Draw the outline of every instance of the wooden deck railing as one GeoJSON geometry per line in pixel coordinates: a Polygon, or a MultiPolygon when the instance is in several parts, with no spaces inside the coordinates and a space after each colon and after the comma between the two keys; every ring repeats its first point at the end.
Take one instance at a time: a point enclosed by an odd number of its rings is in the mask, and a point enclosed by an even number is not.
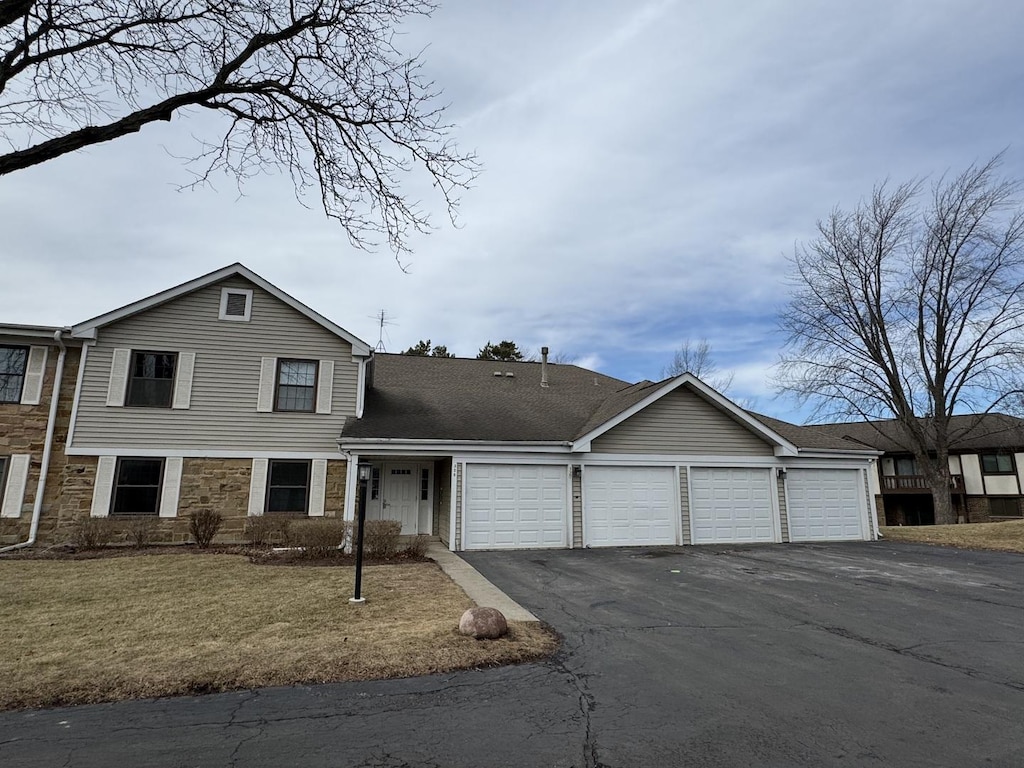
{"type": "MultiPolygon", "coordinates": [[[[926,479],[923,475],[896,475],[896,476],[882,476],[882,493],[930,493],[930,488],[926,479]]],[[[950,488],[953,493],[964,493],[963,475],[957,475],[950,476],[950,488]]]]}

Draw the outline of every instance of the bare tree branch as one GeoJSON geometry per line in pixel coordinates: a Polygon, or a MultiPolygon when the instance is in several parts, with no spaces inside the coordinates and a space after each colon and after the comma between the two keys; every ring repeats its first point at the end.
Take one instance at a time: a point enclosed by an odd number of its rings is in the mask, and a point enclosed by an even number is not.
{"type": "Polygon", "coordinates": [[[897,420],[901,433],[895,437],[914,455],[932,487],[937,522],[954,522],[949,487],[950,416],[963,411],[987,412],[997,408],[1020,408],[1024,382],[1024,215],[1019,198],[1020,184],[998,177],[1001,155],[951,178],[940,177],[922,204],[923,186],[917,180],[891,188],[884,182],[851,213],[835,209],[827,220],[818,224],[818,238],[797,248],[792,259],[794,293],[780,320],[789,340],[776,374],[779,389],[814,405],[816,415],[834,419],[897,420]]]}
{"type": "Polygon", "coordinates": [[[222,171],[242,181],[258,173],[280,171],[290,175],[299,198],[315,190],[326,215],[341,222],[354,245],[371,248],[382,237],[397,253],[407,249],[410,232],[430,230],[429,218],[402,185],[414,172],[426,175],[454,217],[458,192],[468,186],[478,171],[474,156],[458,153],[433,84],[423,78],[418,57],[403,54],[394,45],[396,28],[410,17],[430,15],[435,5],[429,0],[0,0],[0,135],[11,148],[0,156],[0,176],[139,131],[155,122],[186,116],[192,107],[223,115],[224,132],[187,159],[199,184],[222,171]]]}

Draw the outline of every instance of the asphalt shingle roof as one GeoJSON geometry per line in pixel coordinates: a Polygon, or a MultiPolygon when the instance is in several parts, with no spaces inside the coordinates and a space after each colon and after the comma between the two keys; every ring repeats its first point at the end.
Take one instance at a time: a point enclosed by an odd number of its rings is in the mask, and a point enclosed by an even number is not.
{"type": "MultiPolygon", "coordinates": [[[[653,393],[666,382],[643,381],[633,384],[573,365],[548,363],[549,387],[541,387],[541,364],[534,362],[506,363],[459,358],[438,358],[377,353],[373,358],[372,385],[367,390],[362,419],[348,418],[341,438],[518,442],[569,442],[581,437],[653,393]]],[[[811,427],[802,427],[756,414],[751,415],[800,448],[835,450],[863,450],[864,446],[811,427]]]]}
{"type": "Polygon", "coordinates": [[[541,387],[541,364],[532,362],[508,363],[482,360],[378,354],[374,356],[373,386],[367,390],[363,419],[349,418],[342,432],[343,438],[390,438],[444,440],[567,442],[572,439],[600,405],[611,396],[629,387],[629,383],[572,365],[548,363],[549,387],[541,387]]]}
{"type": "MultiPolygon", "coordinates": [[[[1001,413],[954,415],[950,421],[950,449],[958,451],[973,451],[987,449],[1024,449],[1024,420],[1001,413]]],[[[902,427],[895,420],[811,425],[813,429],[838,437],[842,437],[891,453],[907,452],[907,441],[902,438],[902,427]]]]}

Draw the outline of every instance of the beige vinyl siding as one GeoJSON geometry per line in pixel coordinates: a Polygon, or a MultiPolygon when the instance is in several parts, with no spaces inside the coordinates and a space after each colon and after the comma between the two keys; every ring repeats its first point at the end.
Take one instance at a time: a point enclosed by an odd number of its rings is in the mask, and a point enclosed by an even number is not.
{"type": "Polygon", "coordinates": [[[690,515],[688,485],[688,471],[686,467],[679,467],[679,493],[681,513],[682,544],[687,545],[692,544],[690,532],[690,515]]]}
{"type": "Polygon", "coordinates": [[[583,545],[582,497],[582,475],[572,471],[571,476],[572,508],[572,546],[580,549],[583,545]]]}
{"type": "Polygon", "coordinates": [[[687,389],[681,387],[669,393],[594,440],[592,446],[593,453],[629,453],[752,456],[773,456],[773,446],[717,408],[687,389]]]}
{"type": "Polygon", "coordinates": [[[782,541],[784,543],[790,543],[790,538],[788,520],[787,504],[785,486],[785,478],[776,476],[777,492],[780,514],[782,541]]]}
{"type": "Polygon", "coordinates": [[[95,346],[88,354],[74,436],[74,448],[130,447],[175,450],[237,450],[242,454],[255,450],[317,452],[333,452],[345,418],[355,414],[359,365],[352,361],[352,346],[245,279],[233,277],[101,329],[95,346]],[[114,349],[195,352],[191,391],[187,409],[106,406],[114,349]],[[282,357],[334,361],[331,414],[256,412],[262,357],[282,357]],[[218,319],[222,287],[253,289],[252,314],[250,322],[226,322],[218,319]]]}

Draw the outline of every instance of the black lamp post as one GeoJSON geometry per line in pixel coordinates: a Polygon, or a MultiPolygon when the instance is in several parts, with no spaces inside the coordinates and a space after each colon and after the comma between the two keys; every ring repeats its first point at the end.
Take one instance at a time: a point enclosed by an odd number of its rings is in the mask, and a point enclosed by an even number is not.
{"type": "Polygon", "coordinates": [[[367,502],[368,483],[372,473],[372,465],[361,462],[358,466],[357,513],[357,531],[354,595],[348,602],[358,604],[366,602],[361,593],[362,569],[365,515],[367,502]]]}

